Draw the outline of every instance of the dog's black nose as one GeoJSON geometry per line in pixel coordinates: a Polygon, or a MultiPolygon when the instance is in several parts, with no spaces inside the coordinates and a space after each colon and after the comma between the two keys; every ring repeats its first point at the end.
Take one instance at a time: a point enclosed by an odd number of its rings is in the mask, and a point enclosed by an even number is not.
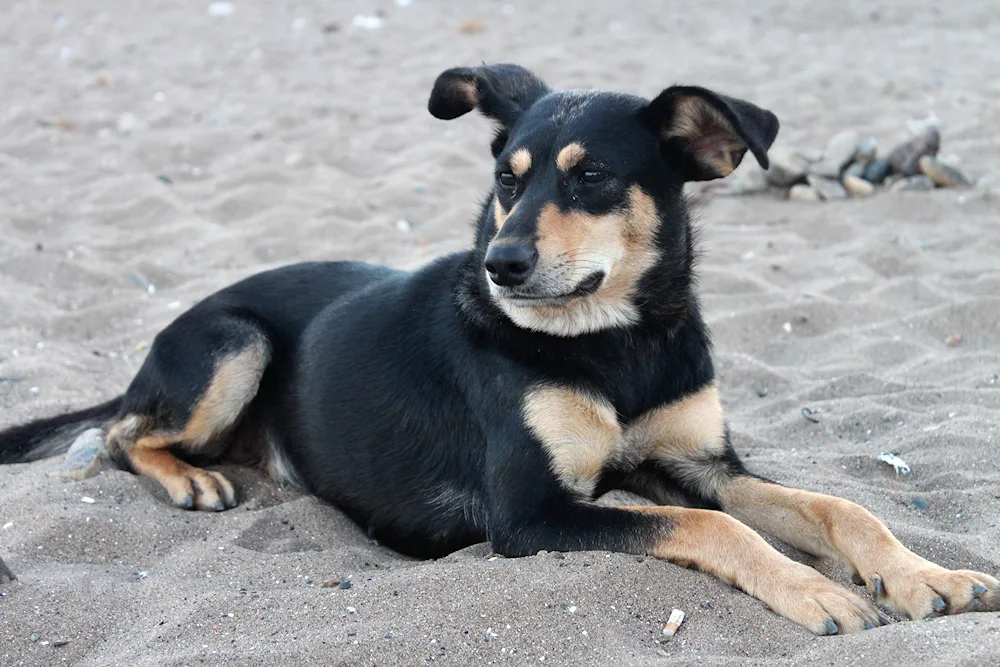
{"type": "Polygon", "coordinates": [[[537,251],[532,246],[517,244],[501,244],[490,247],[486,255],[485,266],[492,282],[501,286],[511,287],[523,284],[532,273],[536,265],[538,257],[537,251]]]}

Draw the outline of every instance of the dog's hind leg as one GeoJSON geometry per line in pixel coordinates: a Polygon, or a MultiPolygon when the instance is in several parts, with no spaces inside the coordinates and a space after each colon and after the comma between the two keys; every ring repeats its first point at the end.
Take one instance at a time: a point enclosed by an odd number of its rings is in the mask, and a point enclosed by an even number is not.
{"type": "Polygon", "coordinates": [[[261,379],[270,359],[271,348],[265,332],[256,324],[233,316],[211,314],[209,323],[194,318],[180,319],[159,335],[145,363],[126,394],[122,418],[112,427],[108,437],[109,451],[120,464],[155,480],[165,489],[173,504],[189,509],[220,510],[235,506],[237,501],[233,484],[221,473],[197,468],[177,455],[219,455],[257,392],[261,379]]]}

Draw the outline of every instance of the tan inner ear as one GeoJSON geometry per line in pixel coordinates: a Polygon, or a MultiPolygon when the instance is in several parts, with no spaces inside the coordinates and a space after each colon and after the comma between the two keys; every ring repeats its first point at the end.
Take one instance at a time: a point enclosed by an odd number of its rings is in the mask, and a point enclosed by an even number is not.
{"type": "Polygon", "coordinates": [[[459,80],[452,83],[448,89],[449,94],[455,99],[464,100],[469,105],[474,108],[478,107],[479,101],[479,93],[475,81],[471,80],[459,80]]]}
{"type": "Polygon", "coordinates": [[[664,139],[679,137],[687,140],[696,159],[702,164],[711,168],[721,177],[729,175],[739,164],[748,148],[736,132],[729,121],[706,101],[696,96],[688,96],[678,100],[673,119],[664,132],[664,139]]]}

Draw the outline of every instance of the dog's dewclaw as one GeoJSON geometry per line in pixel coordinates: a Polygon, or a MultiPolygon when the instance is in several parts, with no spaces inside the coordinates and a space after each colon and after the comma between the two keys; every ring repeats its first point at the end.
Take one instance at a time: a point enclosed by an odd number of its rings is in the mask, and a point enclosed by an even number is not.
{"type": "Polygon", "coordinates": [[[81,480],[94,476],[101,470],[102,458],[106,456],[105,444],[107,435],[103,429],[95,428],[86,431],[79,435],[72,444],[58,470],[50,473],[51,476],[81,480]]]}
{"type": "Polygon", "coordinates": [[[678,609],[673,609],[669,617],[668,621],[665,625],[662,631],[663,635],[670,637],[675,635],[683,621],[685,616],[684,612],[678,609]]]}

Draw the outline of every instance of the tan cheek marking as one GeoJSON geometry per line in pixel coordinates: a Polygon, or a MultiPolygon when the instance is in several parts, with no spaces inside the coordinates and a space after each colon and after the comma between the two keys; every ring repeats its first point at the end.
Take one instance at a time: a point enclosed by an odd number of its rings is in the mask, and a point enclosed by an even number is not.
{"type": "Polygon", "coordinates": [[[561,171],[566,172],[579,163],[585,157],[586,152],[583,146],[577,142],[573,142],[562,148],[557,155],[556,164],[561,171]]]}
{"type": "Polygon", "coordinates": [[[494,213],[495,227],[498,233],[505,222],[514,212],[517,208],[518,204],[514,205],[509,212],[504,210],[498,199],[494,199],[494,213]]]}
{"type": "Polygon", "coordinates": [[[594,217],[575,212],[562,213],[555,204],[548,203],[542,208],[537,221],[538,236],[537,249],[543,260],[575,254],[584,249],[588,234],[594,227],[592,223],[594,217]]]}
{"type": "Polygon", "coordinates": [[[513,174],[518,177],[522,177],[531,169],[532,159],[530,152],[524,148],[520,148],[511,155],[509,162],[510,168],[513,174]]]}
{"type": "Polygon", "coordinates": [[[590,498],[605,463],[615,455],[622,433],[613,407],[602,399],[578,393],[568,389],[548,386],[531,390],[525,397],[523,407],[525,423],[549,455],[551,468],[566,489],[590,498]]]}

